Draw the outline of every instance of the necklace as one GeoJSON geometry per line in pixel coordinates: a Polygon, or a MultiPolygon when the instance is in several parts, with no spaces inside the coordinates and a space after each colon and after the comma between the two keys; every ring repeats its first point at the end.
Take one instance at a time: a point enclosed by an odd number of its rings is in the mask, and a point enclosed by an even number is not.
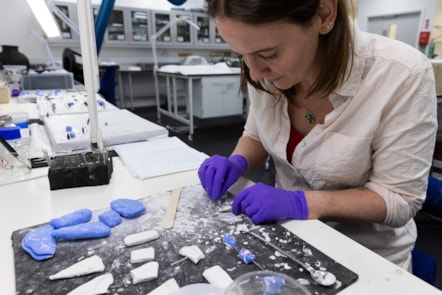
{"type": "MultiPolygon", "coordinates": [[[[313,124],[316,122],[316,116],[314,112],[322,103],[324,100],[325,96],[324,96],[313,106],[314,107],[309,109],[301,102],[304,112],[304,117],[308,123],[313,124]]],[[[329,94],[329,98],[333,98],[335,97],[335,93],[333,92],[329,94]]]]}

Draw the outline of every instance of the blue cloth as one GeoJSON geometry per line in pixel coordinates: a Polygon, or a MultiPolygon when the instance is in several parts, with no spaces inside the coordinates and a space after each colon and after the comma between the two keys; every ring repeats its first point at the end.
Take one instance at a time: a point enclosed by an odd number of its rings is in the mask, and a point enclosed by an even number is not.
{"type": "Polygon", "coordinates": [[[121,223],[122,219],[120,215],[116,212],[112,210],[109,210],[103,213],[98,216],[99,220],[105,224],[110,227],[113,227],[121,223]]]}
{"type": "Polygon", "coordinates": [[[434,286],[435,285],[437,270],[437,260],[433,257],[417,249],[413,249],[412,254],[412,271],[414,275],[420,278],[430,284],[434,286]]]}
{"type": "Polygon", "coordinates": [[[144,206],[141,202],[137,200],[127,199],[119,199],[112,201],[110,205],[112,209],[113,210],[122,216],[122,217],[130,219],[131,218],[135,218],[145,213],[146,210],[144,206]]]}
{"type": "Polygon", "coordinates": [[[99,221],[95,221],[97,222],[92,222],[79,224],[62,228],[56,229],[52,232],[52,236],[58,240],[61,239],[72,240],[87,239],[100,238],[109,236],[111,231],[110,227],[99,221]]]}
{"type": "Polygon", "coordinates": [[[429,176],[428,183],[427,193],[425,202],[424,202],[421,210],[432,215],[436,217],[442,218],[442,180],[436,178],[432,176],[429,176]]]}
{"type": "Polygon", "coordinates": [[[56,229],[68,226],[70,226],[82,223],[88,222],[91,220],[92,216],[92,211],[88,209],[80,209],[78,210],[73,212],[57,218],[51,219],[50,224],[56,229]]]}
{"type": "Polygon", "coordinates": [[[55,255],[56,249],[56,239],[51,235],[54,229],[51,225],[47,225],[38,228],[26,234],[22,241],[22,248],[28,253],[32,256],[32,258],[39,261],[44,260],[51,258],[55,255]]]}

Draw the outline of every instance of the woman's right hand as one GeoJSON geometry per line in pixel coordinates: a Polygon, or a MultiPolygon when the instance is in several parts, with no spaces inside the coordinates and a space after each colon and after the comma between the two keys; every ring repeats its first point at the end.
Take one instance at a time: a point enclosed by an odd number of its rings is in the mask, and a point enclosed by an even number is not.
{"type": "Polygon", "coordinates": [[[215,201],[225,194],[229,187],[235,183],[247,170],[248,166],[248,161],[244,156],[237,154],[227,157],[218,155],[215,155],[205,160],[200,167],[198,173],[202,186],[207,192],[210,198],[215,201]]]}

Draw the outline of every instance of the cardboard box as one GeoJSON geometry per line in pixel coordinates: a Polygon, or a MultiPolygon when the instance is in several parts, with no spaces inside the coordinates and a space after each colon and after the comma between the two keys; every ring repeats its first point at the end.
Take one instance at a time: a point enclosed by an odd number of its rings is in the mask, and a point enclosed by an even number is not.
{"type": "Polygon", "coordinates": [[[10,99],[10,90],[8,86],[0,86],[0,103],[9,103],[10,99]]]}

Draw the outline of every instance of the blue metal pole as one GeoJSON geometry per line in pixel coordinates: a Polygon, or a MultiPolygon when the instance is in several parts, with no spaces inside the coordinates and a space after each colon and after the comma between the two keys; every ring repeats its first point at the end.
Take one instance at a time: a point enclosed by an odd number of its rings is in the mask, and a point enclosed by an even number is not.
{"type": "Polygon", "coordinates": [[[99,54],[103,41],[104,35],[114,6],[115,0],[103,0],[100,6],[98,14],[96,17],[94,25],[95,29],[96,39],[97,55],[99,54]]]}

